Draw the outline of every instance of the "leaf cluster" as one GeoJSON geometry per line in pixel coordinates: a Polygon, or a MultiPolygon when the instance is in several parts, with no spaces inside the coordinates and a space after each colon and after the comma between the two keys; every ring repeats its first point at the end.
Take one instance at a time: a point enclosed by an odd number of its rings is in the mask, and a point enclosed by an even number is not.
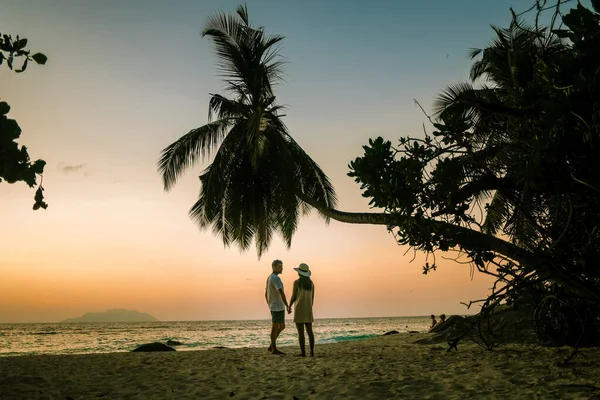
{"type": "Polygon", "coordinates": [[[9,69],[14,71],[20,73],[25,71],[30,61],[32,61],[43,66],[47,61],[47,57],[43,54],[38,52],[31,55],[31,51],[26,48],[28,42],[26,38],[21,38],[17,35],[14,39],[10,34],[4,34],[0,33],[0,66],[5,62],[9,69]],[[15,63],[19,59],[23,60],[19,68],[15,64],[15,63]]]}
{"type": "Polygon", "coordinates": [[[21,130],[17,122],[13,119],[8,118],[7,114],[10,110],[10,106],[5,102],[0,102],[0,182],[5,181],[9,183],[15,183],[19,181],[25,182],[28,186],[33,187],[36,183],[36,175],[41,175],[46,163],[42,160],[38,160],[31,162],[27,149],[24,145],[20,147],[16,141],[21,136],[21,130]]]}
{"type": "MultiPolygon", "coordinates": [[[[3,101],[0,104],[0,182],[4,181],[11,183],[22,181],[32,187],[36,185],[36,175],[42,175],[46,163],[43,159],[31,162],[26,146],[19,147],[17,141],[21,134],[21,130],[17,122],[7,116],[10,110],[9,104],[3,101]]],[[[0,33],[0,66],[6,61],[6,66],[11,70],[20,73],[25,71],[30,61],[43,65],[47,62],[47,57],[41,53],[32,54],[27,48],[28,40],[17,35],[14,39],[10,34],[0,33]],[[20,67],[15,64],[18,60],[22,60],[20,67]]],[[[43,200],[43,188],[40,183],[34,197],[35,202],[32,209],[47,208],[47,204],[43,200]]]]}

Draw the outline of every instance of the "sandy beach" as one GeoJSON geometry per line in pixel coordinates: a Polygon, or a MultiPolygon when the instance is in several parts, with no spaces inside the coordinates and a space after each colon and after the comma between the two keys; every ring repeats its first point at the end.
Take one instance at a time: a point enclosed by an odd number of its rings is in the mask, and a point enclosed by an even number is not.
{"type": "Polygon", "coordinates": [[[413,344],[428,334],[400,334],[363,340],[316,346],[316,358],[296,357],[297,347],[281,348],[288,353],[284,356],[273,356],[263,348],[225,349],[178,352],[6,357],[0,359],[0,399],[229,399],[329,399],[340,398],[375,399],[395,398],[410,399],[460,399],[464,398],[499,399],[587,399],[600,398],[600,349],[582,349],[580,354],[565,367],[557,363],[569,354],[570,348],[548,348],[532,345],[505,345],[490,352],[484,351],[472,342],[459,344],[458,351],[446,352],[447,346],[413,344]]]}

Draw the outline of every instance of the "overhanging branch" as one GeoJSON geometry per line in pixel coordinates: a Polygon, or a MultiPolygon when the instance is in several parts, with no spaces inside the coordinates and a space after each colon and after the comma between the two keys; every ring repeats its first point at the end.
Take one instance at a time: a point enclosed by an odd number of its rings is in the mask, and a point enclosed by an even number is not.
{"type": "Polygon", "coordinates": [[[326,207],[310,197],[300,192],[297,196],[303,201],[316,209],[325,216],[340,222],[354,224],[361,224],[394,226],[401,227],[413,222],[424,223],[429,225],[433,231],[440,232],[446,232],[456,238],[461,247],[472,250],[484,248],[488,248],[507,257],[519,262],[523,265],[532,266],[536,263],[534,254],[528,251],[502,239],[467,228],[441,221],[433,220],[429,219],[416,221],[416,217],[384,213],[360,212],[346,212],[326,207]]]}
{"type": "Polygon", "coordinates": [[[465,250],[477,250],[486,249],[500,254],[517,262],[524,267],[557,282],[563,283],[579,290],[590,299],[600,302],[600,294],[591,288],[583,281],[565,273],[558,265],[556,261],[542,254],[537,254],[494,236],[449,223],[430,219],[418,220],[414,217],[385,213],[359,212],[345,212],[323,206],[317,201],[303,193],[297,193],[298,198],[316,209],[322,214],[327,217],[343,223],[358,224],[380,225],[401,227],[411,223],[427,224],[433,232],[442,232],[448,236],[452,236],[457,243],[465,250]]]}

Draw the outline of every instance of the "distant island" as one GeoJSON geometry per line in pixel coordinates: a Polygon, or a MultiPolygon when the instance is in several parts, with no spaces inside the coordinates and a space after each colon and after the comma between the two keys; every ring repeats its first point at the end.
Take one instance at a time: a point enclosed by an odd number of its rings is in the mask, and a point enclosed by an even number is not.
{"type": "Polygon", "coordinates": [[[142,322],[159,321],[156,318],[146,313],[139,312],[134,310],[118,309],[111,309],[104,312],[89,312],[80,317],[66,319],[60,322],[142,322]]]}

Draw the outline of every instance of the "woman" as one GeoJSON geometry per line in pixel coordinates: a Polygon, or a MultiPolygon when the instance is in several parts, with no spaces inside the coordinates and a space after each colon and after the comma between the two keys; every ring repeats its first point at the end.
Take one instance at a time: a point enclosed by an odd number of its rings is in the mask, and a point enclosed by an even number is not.
{"type": "Polygon", "coordinates": [[[304,330],[305,328],[309,338],[310,352],[310,356],[314,357],[314,337],[312,329],[313,315],[314,289],[314,284],[310,278],[311,272],[307,264],[303,263],[297,268],[293,268],[299,273],[299,279],[294,282],[293,287],[293,292],[288,309],[288,314],[295,303],[294,315],[294,319],[298,332],[301,352],[300,356],[306,357],[305,348],[305,341],[304,330]]]}

